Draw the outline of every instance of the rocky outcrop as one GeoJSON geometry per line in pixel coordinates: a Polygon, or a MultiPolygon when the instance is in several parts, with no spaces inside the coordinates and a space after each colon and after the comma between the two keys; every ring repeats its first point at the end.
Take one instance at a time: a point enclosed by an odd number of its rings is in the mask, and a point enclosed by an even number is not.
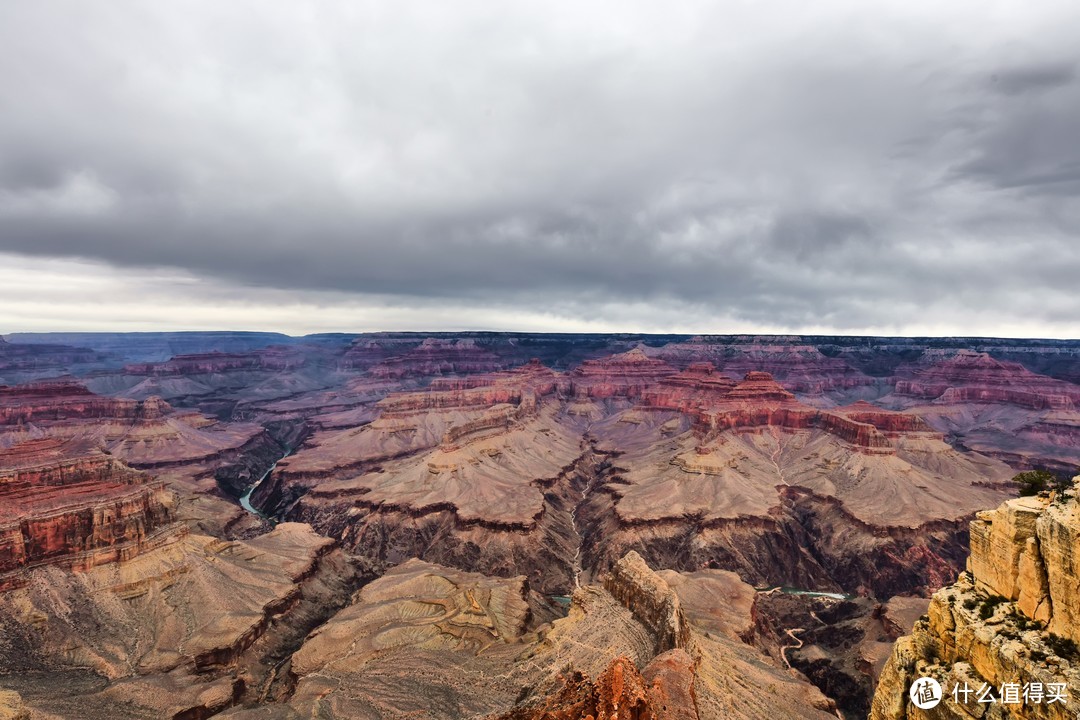
{"type": "Polygon", "coordinates": [[[836,409],[836,413],[841,414],[853,422],[871,425],[885,434],[892,437],[907,433],[923,433],[938,434],[921,417],[908,413],[890,411],[864,401],[860,401],[851,405],[836,409]]]}
{"type": "Polygon", "coordinates": [[[915,416],[885,410],[865,402],[830,410],[823,410],[802,404],[767,372],[753,371],[727,393],[697,413],[695,419],[695,430],[703,438],[702,447],[721,433],[731,430],[744,431],[771,427],[793,430],[820,428],[869,453],[892,453],[895,448],[895,439],[905,434],[924,433],[940,438],[923,420],[915,416]]]}
{"type": "Polygon", "coordinates": [[[0,690],[0,720],[30,720],[30,714],[18,693],[6,690],[0,690]]]}
{"type": "Polygon", "coordinates": [[[630,550],[612,569],[604,579],[604,587],[630,610],[638,620],[654,634],[657,640],[657,654],[678,648],[685,648],[689,641],[689,629],[683,616],[678,596],[661,577],[652,571],[638,553],[630,550]]]}
{"type": "Polygon", "coordinates": [[[576,397],[600,399],[619,397],[637,398],[650,387],[667,376],[673,375],[678,371],[662,360],[651,358],[642,349],[636,349],[606,358],[584,361],[570,376],[570,390],[576,397]]]}
{"type": "Polygon", "coordinates": [[[156,397],[140,401],[96,395],[81,384],[73,381],[50,381],[13,386],[0,386],[0,425],[13,425],[83,419],[151,420],[159,418],[173,410],[168,404],[156,397]]]}
{"type": "MultiPolygon", "coordinates": [[[[513,371],[441,380],[425,391],[393,394],[376,404],[377,418],[364,426],[316,433],[299,451],[278,465],[272,484],[260,489],[258,498],[263,507],[289,508],[292,517],[303,518],[324,529],[330,516],[339,517],[343,505],[363,508],[364,512],[352,512],[358,524],[372,511],[377,515],[404,514],[412,519],[451,511],[465,522],[497,528],[534,529],[543,511],[543,488],[568,471],[582,452],[580,431],[559,426],[556,403],[547,401],[557,390],[562,377],[538,363],[530,363],[513,371]]],[[[335,519],[333,534],[343,532],[335,519]]]]}
{"type": "Polygon", "coordinates": [[[642,403],[646,406],[691,413],[704,409],[726,397],[736,387],[736,382],[729,377],[716,371],[711,362],[691,363],[684,371],[662,378],[656,385],[642,392],[642,403]]]}
{"type": "Polygon", "coordinates": [[[617,656],[595,681],[591,682],[579,673],[565,679],[557,692],[528,706],[517,708],[492,720],[579,720],[583,718],[597,720],[699,720],[694,694],[694,661],[684,650],[674,650],[654,658],[642,671],[629,658],[617,656]]]}
{"type": "Polygon", "coordinates": [[[160,398],[152,397],[142,400],[104,396],[90,392],[81,384],[68,381],[51,381],[12,387],[0,387],[0,449],[42,439],[64,440],[76,445],[101,448],[132,467],[155,470],[199,463],[226,465],[244,464],[236,456],[250,452],[258,455],[265,445],[275,445],[263,428],[252,423],[224,423],[196,412],[176,410],[160,398]]]}
{"type": "Polygon", "coordinates": [[[549,395],[565,384],[560,375],[543,366],[536,360],[509,372],[479,374],[461,377],[434,379],[427,389],[419,392],[395,393],[375,404],[381,416],[386,418],[403,417],[433,410],[484,408],[500,404],[520,405],[524,403],[534,405],[538,398],[549,395]]]}
{"type": "Polygon", "coordinates": [[[509,433],[457,439],[458,448],[386,462],[382,470],[340,480],[319,482],[292,505],[287,517],[309,523],[329,536],[340,538],[344,546],[380,567],[412,557],[497,576],[526,575],[535,589],[551,594],[566,594],[574,585],[573,557],[579,538],[574,528],[571,513],[582,488],[591,482],[595,459],[580,447],[578,437],[553,433],[538,444],[534,428],[550,419],[550,413],[516,425],[509,433]]]}
{"type": "Polygon", "coordinates": [[[779,380],[787,390],[803,394],[816,395],[831,392],[840,392],[872,384],[873,380],[839,357],[828,357],[814,346],[800,343],[801,337],[785,338],[738,338],[741,342],[710,342],[703,338],[695,342],[670,343],[655,351],[655,356],[678,366],[696,360],[707,360],[728,376],[737,378],[756,371],[766,372],[779,380]],[[783,343],[785,339],[791,340],[791,344],[783,343]]]}
{"type": "Polygon", "coordinates": [[[355,342],[347,349],[340,362],[342,369],[353,370],[366,370],[390,357],[392,353],[373,340],[362,340],[355,342]]]}
{"type": "Polygon", "coordinates": [[[982,512],[971,525],[971,554],[967,567],[977,590],[1009,600],[1029,619],[1045,624],[1048,631],[1080,643],[1080,563],[1076,560],[1080,550],[1080,506],[1074,501],[1048,503],[1044,498],[1021,498],[1006,503],[994,511],[982,512]]]}
{"type": "Polygon", "coordinates": [[[149,376],[194,375],[221,373],[236,370],[250,370],[260,368],[258,357],[251,355],[217,353],[177,356],[165,362],[130,364],[123,368],[124,374],[149,376]]]}
{"type": "Polygon", "coordinates": [[[146,550],[174,540],[181,531],[172,521],[173,498],[161,482],[132,470],[113,458],[88,447],[46,440],[21,445],[0,453],[0,589],[9,589],[25,582],[27,569],[51,563],[82,570],[106,563],[129,559],[146,550]]]}
{"type": "Polygon", "coordinates": [[[311,636],[290,663],[298,683],[286,704],[230,713],[227,718],[282,718],[311,715],[317,707],[320,717],[335,718],[407,715],[418,718],[484,718],[492,720],[702,720],[706,718],[826,718],[830,704],[816,690],[737,639],[703,634],[685,623],[676,635],[684,647],[659,651],[673,636],[654,610],[662,607],[681,616],[670,588],[638,558],[628,558],[609,582],[627,601],[596,585],[585,585],[574,592],[567,615],[562,617],[520,577],[496,579],[413,560],[397,566],[359,592],[352,603],[311,636]]]}
{"type": "Polygon", "coordinates": [[[935,593],[926,616],[916,624],[913,634],[898,641],[875,693],[871,716],[875,720],[907,718],[967,719],[983,708],[976,699],[953,696],[954,688],[966,685],[977,692],[986,683],[998,701],[988,707],[988,717],[1036,719],[1074,717],[1080,709],[1080,654],[1075,643],[1080,637],[1080,579],[1075,558],[1080,537],[1080,506],[1075,488],[1055,497],[1033,497],[1008,501],[995,510],[982,513],[971,523],[971,552],[967,571],[953,584],[935,593]],[[933,712],[921,710],[909,702],[908,689],[915,678],[926,676],[938,679],[944,691],[945,700],[933,712]],[[1034,701],[1002,702],[1003,684],[1024,685],[1034,683],[1048,691],[1057,682],[1063,702],[1034,701]]]}
{"type": "MultiPolygon", "coordinates": [[[[448,340],[428,338],[419,345],[402,355],[388,358],[371,367],[369,371],[373,377],[396,379],[453,374],[488,373],[505,368],[509,363],[498,355],[482,347],[473,340],[448,340]]],[[[354,355],[349,361],[356,361],[354,355]]]]}

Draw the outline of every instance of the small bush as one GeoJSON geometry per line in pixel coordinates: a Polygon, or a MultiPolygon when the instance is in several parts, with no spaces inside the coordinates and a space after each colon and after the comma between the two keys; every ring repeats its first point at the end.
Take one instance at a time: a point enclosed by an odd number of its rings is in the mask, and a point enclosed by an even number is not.
{"type": "Polygon", "coordinates": [[[1045,640],[1047,645],[1056,656],[1071,660],[1076,659],[1080,653],[1080,648],[1074,640],[1051,633],[1045,640]]]}
{"type": "Polygon", "coordinates": [[[982,620],[986,620],[993,616],[998,606],[1002,603],[1007,602],[1007,599],[999,595],[991,595],[982,601],[982,604],[980,608],[979,615],[982,620]]]}
{"type": "Polygon", "coordinates": [[[1032,470],[1019,473],[1013,479],[1019,486],[1019,495],[1024,496],[1033,496],[1045,491],[1056,490],[1060,492],[1070,487],[1072,483],[1068,477],[1043,470],[1032,470]]]}
{"type": "Polygon", "coordinates": [[[1042,630],[1044,626],[1042,622],[1029,618],[1021,612],[1015,609],[1012,614],[1013,619],[1017,626],[1021,631],[1034,630],[1042,630]]]}
{"type": "Polygon", "coordinates": [[[977,607],[979,603],[977,599],[972,597],[966,599],[963,603],[964,608],[969,611],[973,611],[977,607]]]}

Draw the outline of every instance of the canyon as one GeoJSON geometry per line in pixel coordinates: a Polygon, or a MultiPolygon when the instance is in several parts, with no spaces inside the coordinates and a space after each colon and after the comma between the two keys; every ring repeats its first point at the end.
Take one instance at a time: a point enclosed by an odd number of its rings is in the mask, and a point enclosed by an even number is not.
{"type": "Polygon", "coordinates": [[[496,720],[603,718],[917,717],[897,698],[932,644],[937,657],[990,672],[997,626],[965,628],[963,637],[990,638],[981,660],[962,659],[972,642],[949,640],[968,595],[1000,595],[1057,636],[1069,638],[1080,593],[1057,569],[1068,563],[1072,500],[1017,498],[1016,472],[1033,468],[1066,474],[1080,466],[1080,343],[992,339],[379,333],[295,338],[267,333],[8,335],[0,353],[0,717],[477,718],[496,720]]]}

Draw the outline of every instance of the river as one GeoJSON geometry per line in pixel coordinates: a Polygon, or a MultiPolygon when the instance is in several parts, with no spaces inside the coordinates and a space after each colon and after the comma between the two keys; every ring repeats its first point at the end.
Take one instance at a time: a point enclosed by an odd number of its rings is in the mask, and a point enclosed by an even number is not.
{"type": "Polygon", "coordinates": [[[290,455],[292,451],[289,450],[277,461],[268,468],[265,473],[240,496],[239,502],[242,507],[249,512],[267,520],[271,519],[253,506],[250,500],[252,495],[258,488],[270,475],[277,466],[278,462],[290,455]]]}

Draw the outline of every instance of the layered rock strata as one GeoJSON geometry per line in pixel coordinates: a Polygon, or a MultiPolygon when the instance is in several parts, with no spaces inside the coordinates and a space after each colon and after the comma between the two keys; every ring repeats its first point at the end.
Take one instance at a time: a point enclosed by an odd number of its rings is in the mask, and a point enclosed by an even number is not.
{"type": "Polygon", "coordinates": [[[151,420],[160,418],[173,409],[158,397],[140,401],[96,395],[80,383],[72,381],[49,381],[13,386],[0,386],[0,425],[21,425],[83,419],[151,420]]]}
{"type": "Polygon", "coordinates": [[[670,343],[654,351],[654,356],[680,367],[695,361],[706,360],[721,372],[733,378],[743,377],[748,372],[766,372],[778,379],[785,388],[793,392],[809,395],[828,393],[846,394],[850,390],[872,385],[873,379],[838,357],[828,357],[814,346],[800,343],[801,338],[792,337],[789,343],[780,342],[783,338],[754,339],[750,342],[735,344],[724,342],[710,342],[704,338],[681,343],[670,343]]]}
{"type": "Polygon", "coordinates": [[[101,354],[88,348],[59,344],[18,343],[8,342],[0,337],[0,384],[20,383],[29,381],[35,378],[61,376],[78,368],[98,364],[104,359],[101,354]]]}
{"type": "Polygon", "coordinates": [[[667,376],[676,374],[677,370],[662,360],[651,358],[642,349],[635,349],[627,352],[596,360],[586,360],[570,375],[570,389],[576,397],[600,399],[620,397],[638,397],[651,386],[667,376]]]}
{"type": "Polygon", "coordinates": [[[98,446],[133,465],[145,468],[157,468],[212,458],[223,452],[243,447],[264,432],[262,427],[248,423],[223,423],[191,411],[176,411],[167,403],[156,397],[139,400],[98,395],[89,391],[80,382],[50,381],[13,387],[0,387],[0,448],[40,438],[61,438],[98,446]]]}
{"type": "Polygon", "coordinates": [[[803,404],[766,373],[752,372],[738,384],[701,365],[652,377],[658,366],[639,350],[614,363],[611,377],[599,375],[600,362],[590,365],[591,388],[601,396],[581,395],[580,376],[565,377],[533,362],[512,372],[437,379],[423,392],[393,394],[377,404],[377,419],[361,427],[316,433],[295,455],[283,461],[255,496],[257,506],[313,525],[376,562],[394,562],[412,556],[498,575],[525,573],[538,588],[565,594],[577,579],[598,576],[630,549],[639,549],[657,566],[691,570],[709,567],[735,570],[754,581],[880,595],[920,592],[951,579],[963,561],[967,516],[1004,498],[1012,472],[1001,463],[953,449],[919,417],[862,403],[826,410],[803,404]],[[646,371],[629,383],[625,364],[646,371]]]}
{"type": "MultiPolygon", "coordinates": [[[[498,355],[482,347],[472,340],[448,340],[428,338],[419,345],[400,356],[389,357],[369,368],[370,375],[379,378],[395,379],[453,374],[462,374],[492,372],[505,368],[509,363],[498,355]]],[[[351,359],[355,361],[355,353],[351,359]]]]}
{"type": "Polygon", "coordinates": [[[1044,468],[1064,472],[1074,471],[1080,461],[1080,386],[1035,373],[1016,363],[996,359],[985,353],[960,350],[945,354],[927,352],[922,359],[923,363],[933,360],[932,364],[903,368],[894,380],[895,392],[882,401],[923,417],[938,430],[948,435],[955,444],[1001,459],[1018,468],[1044,468]]]}
{"type": "Polygon", "coordinates": [[[83,570],[111,562],[129,559],[148,549],[175,540],[181,529],[173,523],[171,495],[161,482],[133,470],[112,457],[83,445],[47,440],[23,444],[0,452],[0,590],[26,584],[28,569],[49,564],[83,570]]]}
{"type": "Polygon", "coordinates": [[[873,703],[871,718],[879,720],[890,718],[1073,718],[1080,712],[1080,656],[1076,643],[1080,638],[1080,583],[1075,556],[1080,543],[1080,505],[1075,488],[1054,497],[1033,497],[1008,501],[995,510],[981,513],[971,524],[971,552],[967,571],[952,585],[935,592],[926,617],[917,623],[913,634],[899,640],[884,670],[873,703]],[[939,680],[946,699],[934,710],[921,710],[909,701],[908,690],[914,679],[925,676],[939,680]],[[1032,683],[1049,692],[1052,685],[1060,689],[1061,702],[1025,699],[1007,702],[1006,685],[1031,688],[1032,683]],[[953,694],[954,688],[966,686],[977,692],[985,685],[993,689],[994,702],[979,704],[976,698],[953,694]]]}
{"type": "Polygon", "coordinates": [[[896,379],[895,392],[900,395],[929,399],[943,404],[996,402],[1016,405],[1031,409],[1073,410],[1080,404],[1080,386],[1031,372],[1018,363],[997,360],[984,353],[969,351],[958,351],[951,357],[930,366],[915,369],[910,379],[896,379]]]}

